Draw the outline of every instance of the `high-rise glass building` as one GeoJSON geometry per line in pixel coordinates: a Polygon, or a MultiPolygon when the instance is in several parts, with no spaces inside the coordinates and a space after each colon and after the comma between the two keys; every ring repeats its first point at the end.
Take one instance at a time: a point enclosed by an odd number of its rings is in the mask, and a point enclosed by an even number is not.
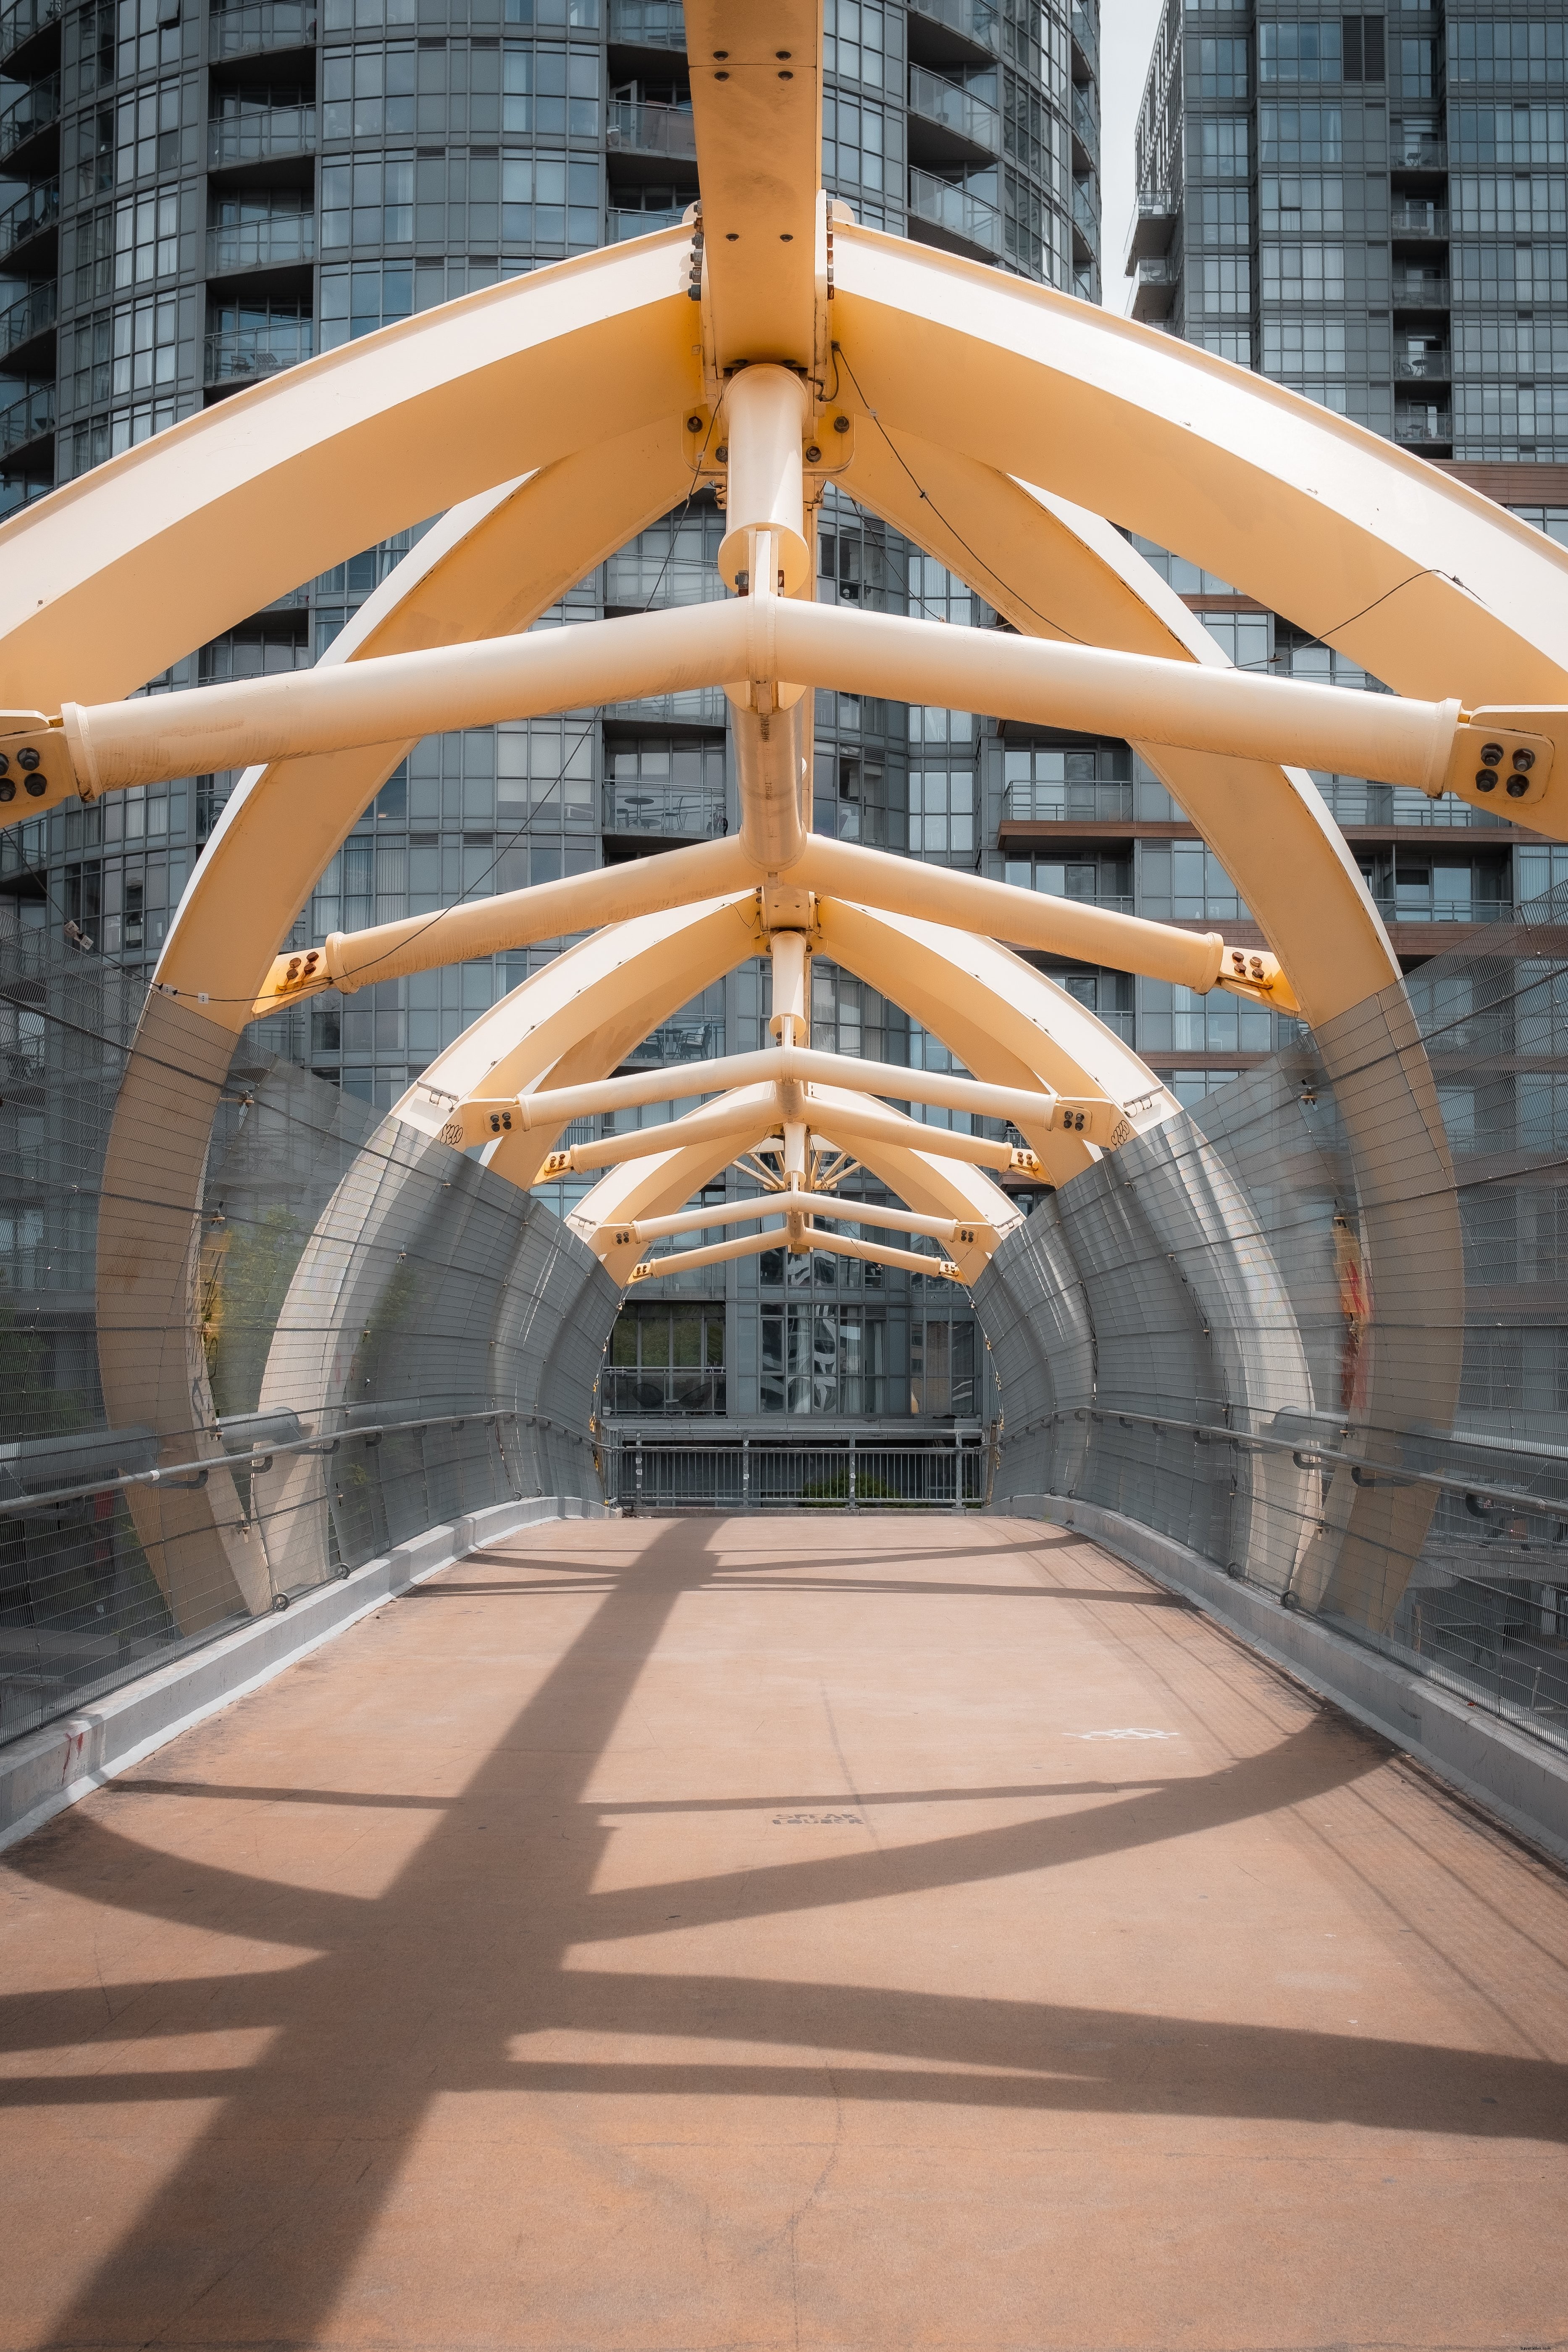
{"type": "MultiPolygon", "coordinates": [[[[279,369],[471,289],[678,220],[700,195],[679,0],[16,0],[0,15],[0,353],[5,507],[13,508],[279,369]]],[[[1098,16],[1092,0],[825,0],[824,182],[862,221],[1099,300],[1098,16]]],[[[294,943],[721,833],[737,816],[723,695],[714,692],[426,740],[384,789],[301,909],[294,943]]],[[[984,1421],[996,1408],[976,1327],[961,1292],[893,1269],[781,1255],[669,1280],[627,1307],[612,1344],[603,1402],[627,1424],[792,1426],[852,1420],[984,1421]]],[[[1002,733],[972,715],[819,696],[815,822],[839,834],[995,874],[1018,863],[1007,812],[1049,806],[1084,752],[1002,733]]],[[[0,927],[70,923],[100,956],[149,971],[233,777],[220,773],[62,811],[0,836],[0,927]]],[[[387,1109],[445,1043],[551,952],[540,948],[301,1006],[249,1035],[387,1109]]],[[[308,667],[408,546],[407,538],[360,552],[186,656],[151,689],[308,667]]],[[[984,625],[992,619],[945,572],[831,493],[820,517],[818,595],[984,625]]],[[[577,586],[542,626],[718,594],[719,513],[700,495],[577,586]]],[[[948,1059],[892,1005],[819,961],[814,978],[817,1040],[896,1062],[948,1059]]],[[[760,1042],[765,978],[754,964],[684,1009],[638,1051],[638,1066],[760,1042]]],[[[1071,983],[1124,1023],[1120,983],[1076,973],[1071,983]]],[[[1040,887],[1080,888],[1080,866],[1039,868],[1040,887]]],[[[1094,887],[1126,890],[1115,857],[1094,864],[1094,887]]]]}
{"type": "MultiPolygon", "coordinates": [[[[1134,316],[1276,380],[1410,449],[1568,542],[1568,6],[1457,0],[1430,8],[1342,14],[1271,0],[1237,6],[1168,0],[1154,43],[1138,128],[1139,207],[1127,263],[1134,316]]],[[[1358,777],[1321,776],[1318,779],[1355,853],[1406,971],[1565,877],[1564,854],[1493,814],[1358,777]]],[[[1236,894],[1164,796],[1141,788],[1115,849],[1141,912],[1231,916],[1236,894]]],[[[1277,674],[1376,686],[1339,654],[1186,562],[1149,551],[1236,659],[1277,674]]],[[[1207,1049],[1213,1001],[1173,1015],[1177,1092],[1198,1092],[1247,1057],[1207,1049]]],[[[1138,1042],[1158,1065],[1167,1040],[1141,1017],[1138,1042]]]]}

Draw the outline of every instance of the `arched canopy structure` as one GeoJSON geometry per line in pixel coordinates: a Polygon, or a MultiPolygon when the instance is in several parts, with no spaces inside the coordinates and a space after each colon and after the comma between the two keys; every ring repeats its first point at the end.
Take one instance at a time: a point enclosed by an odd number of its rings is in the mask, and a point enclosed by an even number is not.
{"type": "MultiPolygon", "coordinates": [[[[605,1171],[571,1222],[617,1283],[658,1272],[642,1253],[714,1171],[745,1153],[784,1228],[707,1244],[707,1255],[779,1245],[874,1255],[921,1238],[947,1245],[930,1271],[974,1280],[1017,1224],[994,1176],[1011,1165],[1059,1186],[1173,1114],[1173,1099],[1132,1053],[1016,952],[1047,950],[1248,998],[1325,1025],[1380,998],[1410,1114],[1390,1126],[1379,1080],[1344,1071],[1340,1100],[1382,1295],[1411,1298],[1372,1381],[1368,1446],[1391,1389],[1441,1427],[1458,1370],[1443,1297],[1460,1275],[1439,1108],[1376,910],[1305,769],[1333,766],[1462,796],[1568,839],[1568,555],[1487,501],[1363,430],[1237,367],[1052,291],[859,226],[821,192],[817,0],[776,8],[762,56],[734,0],[689,0],[692,84],[703,201],[686,226],[531,274],[353,342],[172,428],[0,529],[1,823],[156,777],[250,762],[172,927],[110,1163],[154,1106],[173,1139],[164,1215],[130,1181],[107,1183],[100,1262],[102,1370],[110,1402],[133,1379],[126,1335],[183,1297],[215,1071],[252,1014],[500,949],[591,933],[470,1029],[397,1107],[404,1125],[469,1148],[521,1188],[568,1166],[605,1171]],[[724,685],[733,710],[742,816],[739,837],[279,953],[313,879],[413,740],[429,731],[703,685],[724,685]],[[913,864],[810,833],[810,688],[823,684],[1118,733],[1137,744],[1234,876],[1270,945],[1266,952],[913,864]],[[137,699],[149,675],[299,580],[435,511],[444,514],[312,673],[137,699]],[[945,562],[1011,625],[969,632],[814,605],[814,508],[829,479],[945,562]],[[567,629],[531,630],[570,585],[700,480],[726,488],[725,603],[567,629]],[[719,1097],[661,1136],[563,1142],[569,1122],[670,1097],[673,1082],[616,1075],[633,1045],[708,981],[759,952],[773,963],[772,1048],[679,1076],[680,1095],[719,1097]],[[1131,529],[1189,556],[1352,655],[1394,690],[1369,697],[1239,675],[1121,534],[1131,529]],[[889,1071],[811,1051],[808,971],[815,952],[873,979],[950,1046],[968,1076],[899,1073],[896,1096],[1010,1123],[1020,1140],[943,1139],[889,1106],[889,1071]],[[905,1201],[904,1225],[844,1238],[829,1190],[853,1159],[905,1201]],[[1394,1215],[1390,1152],[1423,1201],[1394,1215]]],[[[195,1341],[160,1377],[202,1412],[195,1341]]],[[[1420,1517],[1415,1496],[1377,1505],[1383,1535],[1420,1517]]],[[[1353,1496],[1340,1538],[1362,1538],[1353,1496]]]]}

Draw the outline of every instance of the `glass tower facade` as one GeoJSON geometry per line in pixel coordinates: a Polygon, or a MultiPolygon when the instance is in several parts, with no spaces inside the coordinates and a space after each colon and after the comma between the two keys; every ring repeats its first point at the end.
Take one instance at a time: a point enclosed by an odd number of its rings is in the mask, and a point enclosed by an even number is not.
{"type": "MultiPolygon", "coordinates": [[[[1168,3],[1153,47],[1138,128],[1139,204],[1127,263],[1133,316],[1282,383],[1435,463],[1568,544],[1568,9],[1558,0],[1528,9],[1466,0],[1434,8],[1332,14],[1312,5],[1168,3]]],[[[1491,813],[1355,777],[1319,776],[1408,970],[1511,915],[1512,908],[1568,877],[1564,853],[1491,813]]],[[[1236,894],[1164,795],[1137,786],[1130,808],[1136,821],[1116,848],[1141,913],[1233,915],[1236,894]]],[[[1352,662],[1188,562],[1147,550],[1236,660],[1279,674],[1373,686],[1352,662]]],[[[1190,1097],[1246,1062],[1247,1053],[1214,1055],[1206,1033],[1217,1017],[1246,1048],[1258,1015],[1217,1013],[1209,1008],[1139,1020],[1139,1045],[1161,1067],[1178,1045],[1173,1085],[1190,1097]]]]}
{"type": "MultiPolygon", "coordinates": [[[[700,194],[682,14],[673,0],[20,0],[0,14],[0,396],[5,511],[279,369],[477,288],[678,220],[700,194]]],[[[1058,0],[825,0],[824,183],[868,224],[1099,300],[1098,12],[1058,0]]],[[[723,695],[708,693],[426,740],[383,790],[301,909],[292,943],[714,835],[737,819],[723,695]]],[[[611,1346],[603,1402],[627,1425],[780,1427],[862,1419],[984,1421],[996,1410],[983,1345],[962,1292],[889,1268],[781,1255],[671,1278],[628,1307],[611,1346]]],[[[1004,820],[1022,786],[1047,803],[1082,754],[1012,740],[970,715],[819,696],[815,823],[843,835],[996,874],[1017,862],[1004,820]]],[[[0,930],[54,924],[94,955],[150,971],[195,859],[236,778],[216,773],[63,811],[0,837],[0,930]]],[[[539,948],[300,1006],[248,1034],[384,1110],[467,1022],[546,959],[539,948]]],[[[306,583],[147,683],[154,690],[308,667],[412,542],[407,533],[306,583]]],[[[820,518],[818,596],[985,625],[994,618],[938,567],[831,492],[820,518]]],[[[542,626],[718,594],[719,512],[700,495],[576,586],[542,626]]],[[[816,1038],[879,1059],[947,1066],[946,1052],[873,992],[819,961],[814,975],[816,1038]]],[[[764,1036],[766,974],[752,964],[684,1009],[637,1051],[638,1067],[755,1045],[764,1036]]],[[[1072,982],[1123,1020],[1115,983],[1078,973],[1072,982]]],[[[1128,790],[1109,753],[1106,790],[1128,790]]]]}

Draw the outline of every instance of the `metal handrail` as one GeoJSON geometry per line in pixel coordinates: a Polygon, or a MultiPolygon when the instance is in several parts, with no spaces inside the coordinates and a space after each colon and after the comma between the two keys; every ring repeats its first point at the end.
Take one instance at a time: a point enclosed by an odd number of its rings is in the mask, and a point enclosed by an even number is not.
{"type": "Polygon", "coordinates": [[[440,1427],[460,1427],[471,1420],[488,1426],[505,1421],[558,1430],[574,1442],[593,1448],[601,1443],[591,1433],[548,1415],[497,1407],[443,1416],[428,1416],[342,1430],[328,1436],[318,1433],[294,1440],[101,1479],[85,1485],[0,1499],[0,1517],[13,1517],[112,1492],[123,1492],[132,1488],[187,1484],[204,1485],[213,1470],[225,1468],[263,1471],[279,1455],[335,1453],[345,1439],[376,1443],[386,1435],[440,1427]]]}
{"type": "Polygon", "coordinates": [[[1070,1420],[1102,1424],[1109,1422],[1190,1435],[1202,1444],[1221,1441],[1238,1452],[1289,1452],[1298,1467],[1311,1468],[1328,1463],[1351,1468],[1355,1485],[1368,1487],[1378,1485],[1426,1486],[1514,1509],[1568,1518],[1568,1495],[1555,1500],[1479,1481],[1369,1460],[1316,1441],[1238,1431],[1221,1424],[1195,1423],[1177,1414],[1153,1415],[1121,1411],[1119,1407],[1079,1407],[1041,1415],[1020,1427],[1021,1436],[1070,1420]]]}

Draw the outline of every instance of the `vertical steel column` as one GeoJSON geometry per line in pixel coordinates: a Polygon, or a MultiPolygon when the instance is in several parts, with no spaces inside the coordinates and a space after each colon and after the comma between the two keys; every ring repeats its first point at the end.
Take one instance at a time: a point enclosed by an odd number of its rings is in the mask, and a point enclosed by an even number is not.
{"type": "Polygon", "coordinates": [[[858,1444],[856,1433],[851,1432],[848,1442],[848,1485],[847,1506],[850,1510],[858,1509],[858,1444]]]}

